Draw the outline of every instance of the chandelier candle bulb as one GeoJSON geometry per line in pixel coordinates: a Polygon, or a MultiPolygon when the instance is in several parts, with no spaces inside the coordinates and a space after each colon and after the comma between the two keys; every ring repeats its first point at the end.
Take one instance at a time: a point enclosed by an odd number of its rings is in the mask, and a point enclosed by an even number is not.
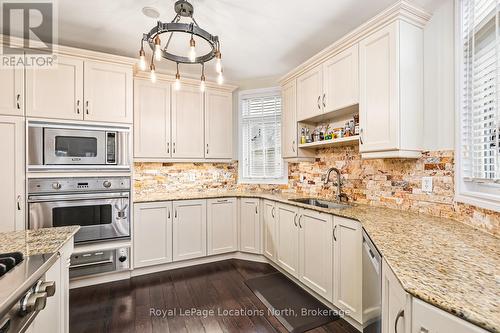
{"type": "Polygon", "coordinates": [[[155,60],[160,61],[162,56],[161,49],[161,41],[159,37],[157,36],[156,36],[154,41],[155,47],[154,45],[154,50],[155,60]]]}
{"type": "Polygon", "coordinates": [[[222,69],[221,55],[220,51],[217,51],[216,54],[216,72],[221,75],[222,69]]]}
{"type": "Polygon", "coordinates": [[[139,53],[139,67],[141,71],[145,71],[146,69],[146,65],[145,52],[143,48],[141,46],[141,49],[139,53]]]}
{"type": "Polygon", "coordinates": [[[224,83],[224,79],[223,76],[222,71],[220,71],[217,77],[217,82],[220,86],[221,85],[224,83]]]}
{"type": "Polygon", "coordinates": [[[194,39],[192,35],[191,37],[190,42],[189,59],[192,61],[190,62],[195,62],[196,58],[196,53],[195,46],[196,44],[194,39]]]}

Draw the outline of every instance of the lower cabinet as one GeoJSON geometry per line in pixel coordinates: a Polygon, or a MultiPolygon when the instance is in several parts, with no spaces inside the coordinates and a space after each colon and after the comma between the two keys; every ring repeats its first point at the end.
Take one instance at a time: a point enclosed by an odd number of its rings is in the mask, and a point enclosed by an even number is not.
{"type": "Polygon", "coordinates": [[[207,235],[206,212],[206,200],[186,200],[184,201],[177,201],[173,202],[173,225],[172,229],[173,257],[173,261],[178,261],[202,257],[207,255],[207,235]]]}
{"type": "Polygon", "coordinates": [[[168,263],[172,261],[172,202],[152,202],[150,203],[139,203],[134,205],[134,267],[143,267],[158,264],[168,263]]]}
{"type": "Polygon", "coordinates": [[[382,332],[389,333],[409,333],[411,330],[411,296],[404,290],[399,281],[384,259],[382,265],[382,332]]]}
{"type": "Polygon", "coordinates": [[[297,207],[283,204],[277,204],[277,217],[276,240],[277,248],[276,263],[283,269],[293,276],[297,278],[299,277],[299,229],[297,221],[299,210],[297,207]]]}
{"type": "Polygon", "coordinates": [[[234,198],[228,198],[226,199],[213,199],[207,200],[207,235],[208,255],[213,255],[237,251],[238,247],[237,218],[237,200],[234,198]]]}
{"type": "Polygon", "coordinates": [[[362,320],[362,228],[361,224],[357,221],[335,216],[334,218],[333,237],[334,242],[333,249],[333,304],[342,309],[348,311],[351,317],[359,322],[363,321],[362,320]]]}
{"type": "Polygon", "coordinates": [[[332,231],[332,215],[311,210],[301,209],[298,219],[299,233],[299,280],[327,300],[332,300],[332,231]]]}
{"type": "Polygon", "coordinates": [[[263,237],[264,237],[263,244],[263,254],[269,259],[274,261],[276,256],[276,220],[277,222],[276,213],[276,203],[272,201],[264,200],[262,209],[263,213],[263,230],[264,228],[263,237]]]}
{"type": "Polygon", "coordinates": [[[261,253],[261,234],[259,204],[260,199],[250,198],[240,198],[240,245],[239,249],[243,252],[254,253],[261,253]]]}

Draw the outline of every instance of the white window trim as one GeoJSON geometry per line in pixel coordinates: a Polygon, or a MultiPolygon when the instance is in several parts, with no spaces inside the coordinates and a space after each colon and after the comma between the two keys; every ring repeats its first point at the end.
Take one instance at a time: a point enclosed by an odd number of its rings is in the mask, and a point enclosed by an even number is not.
{"type": "Polygon", "coordinates": [[[243,160],[242,151],[242,131],[240,118],[242,113],[242,99],[246,98],[259,97],[263,95],[274,95],[272,94],[280,95],[282,90],[278,87],[272,87],[270,88],[265,88],[246,90],[240,91],[238,95],[238,164],[238,184],[254,184],[275,185],[279,185],[288,184],[288,165],[286,161],[283,161],[283,177],[278,179],[262,178],[243,178],[243,168],[242,170],[243,163],[240,162],[243,160]]]}
{"type": "Polygon", "coordinates": [[[455,113],[456,111],[455,123],[455,201],[480,207],[486,209],[500,212],[500,195],[489,194],[476,190],[479,189],[498,185],[489,183],[481,184],[476,183],[472,185],[467,183],[464,179],[461,166],[462,165],[461,146],[462,139],[461,126],[462,119],[461,118],[462,103],[461,94],[463,88],[462,83],[463,72],[462,59],[463,49],[461,31],[462,27],[461,12],[461,5],[460,0],[455,0],[454,4],[455,8],[455,98],[455,113]]]}

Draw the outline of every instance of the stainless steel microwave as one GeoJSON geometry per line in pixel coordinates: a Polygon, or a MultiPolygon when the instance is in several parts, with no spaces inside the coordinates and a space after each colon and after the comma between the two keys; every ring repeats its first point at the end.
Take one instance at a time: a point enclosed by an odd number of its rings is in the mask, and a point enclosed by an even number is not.
{"type": "Polygon", "coordinates": [[[28,169],[32,171],[56,169],[60,170],[91,169],[107,169],[130,170],[130,165],[129,141],[130,129],[126,127],[111,127],[68,125],[63,124],[30,122],[28,126],[28,169]]]}

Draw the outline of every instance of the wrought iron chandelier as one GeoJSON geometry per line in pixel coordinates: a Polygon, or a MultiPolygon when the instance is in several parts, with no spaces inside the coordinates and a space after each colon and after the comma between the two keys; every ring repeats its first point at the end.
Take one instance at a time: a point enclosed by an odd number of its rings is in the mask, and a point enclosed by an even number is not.
{"type": "Polygon", "coordinates": [[[223,70],[221,60],[220,42],[218,36],[212,35],[198,25],[193,16],[194,10],[193,5],[186,0],[179,0],[175,2],[174,8],[176,15],[170,23],[165,23],[158,21],[156,26],[151,29],[148,33],[144,33],[141,42],[141,48],[139,52],[139,68],[144,71],[146,68],[146,54],[144,48],[144,42],[148,43],[153,52],[149,68],[152,82],[156,82],[155,61],[159,62],[163,58],[175,62],[177,70],[175,78],[174,89],[179,90],[181,86],[179,68],[179,64],[201,64],[201,75],[200,90],[205,91],[205,63],[210,61],[215,58],[216,62],[217,82],[223,84],[223,70]],[[187,56],[183,55],[179,55],[169,52],[168,48],[170,44],[174,32],[190,34],[191,38],[189,44],[189,53],[187,56]],[[207,42],[210,47],[210,51],[202,55],[196,55],[196,44],[194,36],[199,37],[207,42]],[[167,36],[165,45],[162,48],[160,36],[164,34],[167,36]],[[182,17],[190,18],[192,23],[179,23],[182,17]]]}

